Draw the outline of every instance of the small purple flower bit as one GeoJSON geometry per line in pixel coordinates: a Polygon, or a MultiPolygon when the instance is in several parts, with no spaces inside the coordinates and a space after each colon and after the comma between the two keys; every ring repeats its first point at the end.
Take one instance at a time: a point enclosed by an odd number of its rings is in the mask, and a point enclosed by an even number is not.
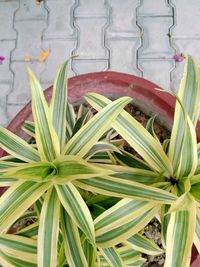
{"type": "Polygon", "coordinates": [[[176,63],[177,62],[181,62],[186,58],[182,55],[184,54],[179,54],[181,55],[176,55],[173,57],[176,63]]]}
{"type": "Polygon", "coordinates": [[[0,57],[0,64],[3,64],[3,62],[5,59],[5,57],[1,56],[0,57]]]}

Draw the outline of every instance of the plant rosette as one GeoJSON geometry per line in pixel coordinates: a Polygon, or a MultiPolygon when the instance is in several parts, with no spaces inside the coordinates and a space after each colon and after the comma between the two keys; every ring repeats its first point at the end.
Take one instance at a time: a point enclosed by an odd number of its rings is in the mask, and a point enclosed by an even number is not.
{"type": "Polygon", "coordinates": [[[154,131],[154,118],[150,119],[146,129],[122,108],[131,101],[131,97],[121,97],[114,101],[96,93],[85,94],[86,101],[99,112],[90,117],[88,112],[80,111],[81,116],[77,118],[71,105],[66,102],[66,74],[67,62],[62,66],[55,80],[50,106],[46,101],[41,87],[33,73],[29,71],[32,94],[32,108],[34,123],[28,122],[24,125],[27,132],[35,138],[36,144],[30,144],[5,129],[0,127],[0,144],[10,155],[1,158],[0,180],[1,186],[11,186],[0,199],[0,256],[4,266],[38,266],[42,267],[57,266],[141,266],[145,261],[141,253],[156,255],[164,252],[154,243],[140,234],[142,230],[154,216],[160,217],[163,247],[166,251],[165,267],[187,267],[190,261],[192,243],[200,250],[200,212],[199,208],[200,166],[200,148],[195,130],[200,109],[200,69],[191,57],[187,57],[184,74],[177,97],[171,137],[161,144],[154,131]],[[12,235],[6,231],[17,221],[24,217],[35,218],[35,222],[12,235]],[[119,143],[113,140],[116,131],[142,158],[142,160],[124,151],[119,143]],[[89,205],[98,208],[98,214],[92,214],[89,205]],[[34,204],[33,212],[27,209],[34,204]]]}

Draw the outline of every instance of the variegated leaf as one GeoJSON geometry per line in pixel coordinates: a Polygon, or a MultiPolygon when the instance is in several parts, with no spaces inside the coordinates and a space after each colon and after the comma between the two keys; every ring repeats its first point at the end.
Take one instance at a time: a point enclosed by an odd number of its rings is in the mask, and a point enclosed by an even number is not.
{"type": "Polygon", "coordinates": [[[160,203],[171,204],[176,200],[176,196],[161,189],[153,187],[136,182],[124,179],[122,177],[118,178],[109,176],[89,179],[85,179],[73,181],[75,185],[83,189],[87,190],[101,194],[121,198],[131,198],[135,199],[148,200],[146,201],[152,200],[155,202],[160,203]]]}
{"type": "Polygon", "coordinates": [[[62,209],[61,212],[61,222],[62,232],[64,239],[63,238],[65,254],[69,267],[88,267],[88,266],[81,243],[80,238],[79,231],[77,227],[73,222],[70,217],[64,209],[62,209]]]}
{"type": "MultiPolygon", "coordinates": [[[[25,267],[26,266],[36,266],[37,260],[37,243],[35,240],[15,235],[7,234],[2,234],[0,237],[0,251],[2,252],[2,256],[0,253],[0,257],[1,256],[10,263],[12,264],[16,262],[17,264],[21,261],[23,262],[25,267]]],[[[15,266],[19,266],[19,265],[14,265],[15,266]]],[[[23,265],[20,265],[20,266],[24,266],[23,265]]]]}
{"type": "MultiPolygon", "coordinates": [[[[199,115],[200,109],[200,69],[196,62],[189,56],[186,59],[185,68],[183,78],[180,85],[178,96],[186,112],[191,120],[191,124],[195,126],[199,115]]],[[[179,102],[177,100],[174,117],[174,122],[170,141],[169,152],[169,157],[173,164],[175,172],[178,168],[179,163],[182,156],[188,156],[182,151],[182,147],[184,142],[189,142],[191,143],[197,139],[187,140],[185,136],[185,127],[186,123],[184,123],[185,120],[183,110],[179,102]]],[[[192,127],[188,124],[190,129],[192,127]]],[[[189,129],[187,131],[189,135],[189,129]]],[[[187,154],[190,155],[190,153],[187,154]]],[[[191,138],[193,137],[188,137],[191,138]]]]}
{"type": "Polygon", "coordinates": [[[184,197],[184,205],[175,205],[175,208],[170,209],[171,214],[167,230],[166,247],[166,256],[165,267],[183,267],[187,266],[188,262],[191,252],[192,245],[195,232],[196,222],[196,205],[194,199],[187,194],[184,197]]]}
{"type": "Polygon", "coordinates": [[[111,126],[111,122],[117,117],[124,107],[124,106],[128,104],[131,100],[129,97],[122,97],[109,105],[99,112],[80,129],[70,140],[67,144],[65,148],[65,154],[75,154],[84,157],[92,147],[100,138],[111,126]]]}
{"type": "Polygon", "coordinates": [[[133,235],[141,230],[153,217],[158,212],[159,206],[152,208],[143,212],[137,217],[136,218],[131,220],[127,220],[127,223],[125,223],[121,225],[118,226],[120,227],[115,226],[114,228],[109,230],[109,231],[101,233],[99,228],[99,234],[96,234],[96,241],[99,247],[111,247],[116,245],[121,242],[125,241],[127,239],[132,235],[133,235]]]}
{"type": "Polygon", "coordinates": [[[26,162],[30,162],[39,161],[40,159],[40,157],[37,150],[32,147],[32,146],[28,144],[22,139],[14,134],[8,130],[0,126],[0,147],[2,148],[13,156],[26,162]]]}
{"type": "Polygon", "coordinates": [[[35,201],[48,189],[51,184],[52,183],[42,183],[28,182],[18,181],[13,184],[3,195],[0,199],[0,233],[2,233],[6,231],[35,201]]]}
{"type": "Polygon", "coordinates": [[[109,266],[112,267],[123,267],[124,265],[122,260],[120,256],[117,252],[117,250],[113,247],[109,247],[111,248],[102,248],[104,249],[99,248],[99,250],[103,256],[106,260],[109,266]]]}
{"type": "Polygon", "coordinates": [[[74,186],[71,182],[69,182],[65,185],[56,185],[56,189],[60,200],[63,206],[73,221],[84,233],[89,240],[94,246],[95,243],[94,226],[92,218],[90,212],[88,208],[77,189],[74,186]]]}
{"type": "Polygon", "coordinates": [[[197,206],[196,221],[196,225],[194,239],[194,243],[200,255],[200,210],[197,206]]]}
{"type": "MultiPolygon", "coordinates": [[[[117,118],[117,119],[113,121],[112,126],[143,158],[152,168],[159,172],[165,172],[168,174],[172,174],[172,167],[170,162],[167,156],[163,150],[155,139],[142,125],[129,114],[123,110],[117,118]]],[[[85,98],[95,109],[100,110],[112,102],[108,99],[95,93],[89,93],[85,98]]]]}
{"type": "Polygon", "coordinates": [[[67,90],[67,69],[68,61],[66,61],[60,68],[54,82],[52,96],[50,107],[50,109],[52,120],[53,125],[58,137],[60,144],[60,148],[61,154],[65,144],[65,138],[66,120],[67,90]]]}
{"type": "Polygon", "coordinates": [[[155,243],[153,241],[138,233],[129,238],[124,242],[125,244],[129,245],[135,250],[144,253],[148,255],[158,255],[164,253],[164,251],[155,243]]]}
{"type": "Polygon", "coordinates": [[[44,95],[43,91],[39,82],[31,70],[29,68],[29,75],[30,83],[32,94],[32,110],[34,119],[35,127],[35,133],[36,141],[38,149],[40,156],[43,161],[51,161],[55,159],[56,157],[60,155],[60,146],[58,137],[54,128],[51,120],[50,111],[44,95]]]}
{"type": "Polygon", "coordinates": [[[53,267],[57,266],[57,244],[59,228],[59,220],[60,206],[60,202],[58,198],[57,193],[54,187],[51,187],[47,192],[45,196],[40,216],[40,219],[38,235],[38,267],[53,267]]]}

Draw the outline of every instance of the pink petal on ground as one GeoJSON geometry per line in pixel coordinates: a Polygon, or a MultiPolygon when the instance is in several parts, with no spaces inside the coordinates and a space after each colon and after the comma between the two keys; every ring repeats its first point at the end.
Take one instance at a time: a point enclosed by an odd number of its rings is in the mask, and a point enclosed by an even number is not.
{"type": "Polygon", "coordinates": [[[173,57],[176,62],[181,62],[186,58],[182,55],[176,55],[173,57]]]}
{"type": "Polygon", "coordinates": [[[5,57],[4,56],[0,56],[0,64],[3,64],[3,62],[5,59],[5,57]]]}

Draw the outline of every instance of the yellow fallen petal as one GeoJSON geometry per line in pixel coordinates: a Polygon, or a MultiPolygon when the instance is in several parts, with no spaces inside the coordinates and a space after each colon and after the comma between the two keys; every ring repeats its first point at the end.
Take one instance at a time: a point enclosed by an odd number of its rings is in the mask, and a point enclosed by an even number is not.
{"type": "Polygon", "coordinates": [[[45,50],[42,54],[41,52],[40,56],[38,58],[38,59],[40,62],[44,62],[49,55],[50,53],[50,49],[45,50]]]}
{"type": "Polygon", "coordinates": [[[24,59],[25,62],[30,62],[31,61],[31,57],[29,56],[25,56],[24,59]]]}

